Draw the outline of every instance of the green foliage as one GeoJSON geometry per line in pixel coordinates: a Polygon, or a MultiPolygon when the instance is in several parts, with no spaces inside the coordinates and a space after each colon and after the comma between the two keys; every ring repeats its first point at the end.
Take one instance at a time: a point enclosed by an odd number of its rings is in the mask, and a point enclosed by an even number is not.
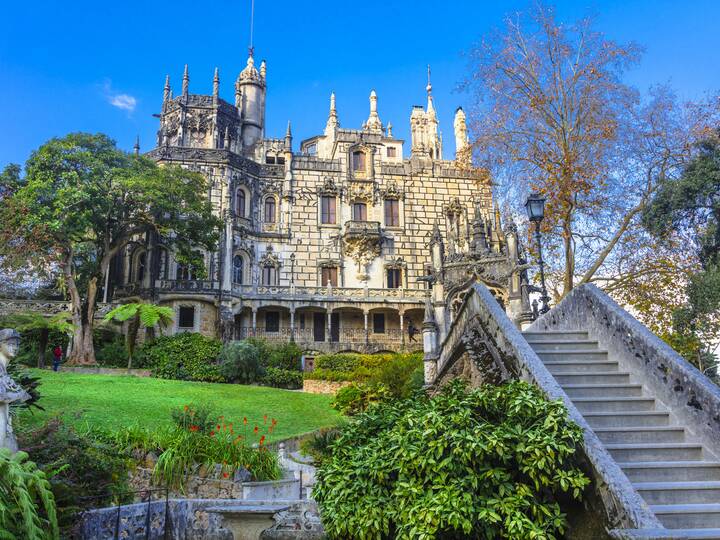
{"type": "Polygon", "coordinates": [[[216,424],[217,413],[214,405],[207,403],[202,403],[198,404],[190,403],[178,408],[174,408],[171,412],[172,419],[176,426],[184,430],[198,431],[209,434],[212,431],[216,424]]]}
{"type": "MultiPolygon", "coordinates": [[[[152,451],[159,456],[153,471],[153,479],[157,483],[182,490],[188,477],[199,472],[201,468],[211,470],[220,464],[222,478],[232,478],[236,471],[246,469],[255,481],[275,480],[280,478],[281,473],[276,454],[268,451],[265,442],[277,424],[275,420],[264,419],[263,424],[251,427],[245,422],[231,423],[221,416],[214,419],[212,424],[206,425],[212,419],[208,416],[202,419],[189,415],[194,406],[188,405],[186,411],[184,406],[180,415],[173,414],[174,427],[157,430],[148,430],[134,425],[116,432],[96,431],[96,436],[104,438],[123,452],[139,452],[144,455],[152,451]],[[204,429],[200,429],[200,423],[204,424],[204,429]],[[198,424],[193,423],[197,418],[198,424]]],[[[206,407],[201,413],[210,412],[206,407]]]]}
{"type": "Polygon", "coordinates": [[[348,416],[353,416],[366,411],[370,404],[389,399],[393,397],[389,390],[382,384],[351,383],[337,391],[333,399],[332,405],[335,409],[348,416]]]}
{"type": "Polygon", "coordinates": [[[302,351],[296,343],[292,342],[276,345],[270,348],[267,360],[264,358],[261,359],[262,364],[268,368],[276,368],[284,370],[288,370],[301,371],[301,361],[302,351]]]}
{"type": "Polygon", "coordinates": [[[219,340],[206,337],[198,333],[182,333],[171,336],[161,336],[150,342],[143,344],[138,351],[136,364],[140,367],[146,367],[152,369],[155,377],[170,379],[216,382],[223,382],[224,378],[220,371],[217,361],[222,345],[219,340]]]}
{"type": "Polygon", "coordinates": [[[129,354],[122,335],[117,335],[114,339],[100,343],[95,345],[96,355],[96,360],[101,366],[110,367],[123,368],[127,367],[129,354]]]}
{"type": "Polygon", "coordinates": [[[21,386],[31,396],[27,401],[14,403],[10,406],[12,411],[20,409],[27,409],[36,408],[43,411],[45,409],[37,403],[41,397],[39,389],[41,382],[40,378],[17,362],[11,362],[7,367],[7,371],[11,378],[21,386]]]}
{"type": "Polygon", "coordinates": [[[59,539],[59,533],[54,496],[46,476],[32,461],[28,461],[28,454],[22,451],[13,455],[7,448],[0,448],[0,538],[9,539],[21,538],[31,540],[59,539]]]}
{"type": "Polygon", "coordinates": [[[300,443],[300,451],[304,454],[312,457],[316,465],[321,464],[324,460],[329,459],[332,455],[332,446],[342,433],[338,428],[324,428],[305,437],[300,443]]]}
{"type": "Polygon", "coordinates": [[[255,345],[246,341],[227,343],[222,348],[219,358],[220,362],[220,370],[224,378],[230,382],[238,382],[248,384],[255,382],[264,375],[264,370],[260,363],[260,357],[258,349],[255,345]]]}
{"type": "Polygon", "coordinates": [[[147,303],[141,302],[139,303],[130,303],[121,305],[108,312],[104,318],[104,322],[116,321],[120,323],[130,321],[126,335],[126,346],[128,361],[127,366],[129,370],[132,366],[132,358],[134,354],[137,338],[137,333],[140,327],[150,330],[158,326],[162,329],[172,324],[174,312],[171,308],[147,303]]]}
{"type": "Polygon", "coordinates": [[[331,538],[354,539],[430,539],[561,538],[567,521],[558,503],[569,498],[580,499],[589,481],[575,465],[574,454],[582,439],[582,430],[569,421],[562,402],[548,402],[537,388],[517,381],[499,387],[489,386],[470,391],[457,381],[435,397],[415,396],[409,400],[384,402],[370,409],[347,426],[332,447],[332,457],[322,462],[313,494],[320,506],[326,531],[331,538]]]}
{"type": "Polygon", "coordinates": [[[64,346],[68,340],[68,334],[72,332],[73,326],[68,321],[69,313],[61,313],[48,317],[34,311],[12,313],[0,320],[0,326],[13,328],[21,334],[21,344],[16,361],[26,365],[43,367],[52,357],[52,347],[59,345],[64,346]]]}
{"type": "Polygon", "coordinates": [[[86,434],[81,435],[57,419],[52,420],[35,430],[26,431],[18,434],[20,446],[30,454],[39,467],[48,474],[52,491],[57,505],[58,519],[64,537],[69,537],[68,531],[76,524],[79,512],[88,508],[106,506],[118,501],[124,501],[123,495],[127,490],[127,461],[115,447],[105,444],[86,434]]]}
{"type": "Polygon", "coordinates": [[[278,388],[295,389],[303,388],[303,375],[300,371],[270,367],[269,366],[259,382],[264,385],[278,388]]]}

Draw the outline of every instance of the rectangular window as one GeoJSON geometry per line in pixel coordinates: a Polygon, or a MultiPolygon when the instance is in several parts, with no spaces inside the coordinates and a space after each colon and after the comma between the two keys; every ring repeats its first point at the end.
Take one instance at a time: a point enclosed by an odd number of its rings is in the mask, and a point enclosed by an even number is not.
{"type": "Polygon", "coordinates": [[[267,197],[265,200],[265,223],[275,223],[276,219],[276,205],[274,197],[267,197]]]}
{"type": "Polygon", "coordinates": [[[365,171],[366,167],[366,163],[365,161],[366,157],[364,152],[360,151],[357,151],[352,153],[352,161],[353,171],[365,171]]]}
{"type": "Polygon", "coordinates": [[[264,266],[262,272],[262,284],[268,286],[276,286],[276,268],[272,266],[264,266]]]}
{"type": "Polygon", "coordinates": [[[193,329],[195,325],[195,308],[191,306],[180,306],[178,312],[178,328],[183,329],[193,329]]]}
{"type": "Polygon", "coordinates": [[[280,326],[280,312],[265,312],[265,328],[266,332],[279,332],[280,326]]]}
{"type": "Polygon", "coordinates": [[[392,158],[396,157],[396,148],[394,147],[387,147],[387,157],[392,157],[392,158]]]}
{"type": "Polygon", "coordinates": [[[305,329],[306,325],[305,313],[304,315],[304,313],[299,315],[299,321],[300,329],[305,329]]]}
{"type": "Polygon", "coordinates": [[[321,270],[321,286],[326,287],[324,286],[330,285],[337,288],[338,282],[338,271],[337,267],[322,267],[321,270]]]}
{"type": "Polygon", "coordinates": [[[385,207],[385,227],[400,227],[399,206],[399,201],[396,199],[386,199],[384,203],[385,207]]]}
{"type": "Polygon", "coordinates": [[[367,205],[364,203],[353,203],[353,221],[367,221],[367,205]]]}
{"type": "Polygon", "coordinates": [[[322,196],[321,201],[321,224],[336,224],[336,196],[322,196]]]}
{"type": "Polygon", "coordinates": [[[387,287],[392,289],[401,287],[401,270],[398,268],[387,268],[387,287]]]}
{"type": "Polygon", "coordinates": [[[385,334],[385,314],[381,313],[374,313],[373,316],[373,333],[380,334],[385,334]]]}

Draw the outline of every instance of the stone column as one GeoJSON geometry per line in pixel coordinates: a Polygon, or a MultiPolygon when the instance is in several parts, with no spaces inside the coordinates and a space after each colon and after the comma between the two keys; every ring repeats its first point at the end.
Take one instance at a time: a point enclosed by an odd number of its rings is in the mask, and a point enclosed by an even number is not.
{"type": "Polygon", "coordinates": [[[424,362],[424,377],[426,385],[433,384],[437,375],[438,349],[438,326],[435,317],[433,308],[431,303],[429,295],[426,300],[425,316],[423,322],[422,332],[423,336],[424,362]]]}
{"type": "Polygon", "coordinates": [[[404,350],[405,347],[405,342],[404,321],[404,312],[400,310],[399,315],[399,323],[401,338],[401,345],[404,350]]]}
{"type": "Polygon", "coordinates": [[[291,335],[290,337],[291,341],[295,342],[295,310],[291,308],[290,313],[290,331],[291,335]]]}
{"type": "Polygon", "coordinates": [[[252,330],[253,336],[255,336],[257,331],[257,308],[253,306],[252,311],[252,330]]]}
{"type": "Polygon", "coordinates": [[[364,319],[365,340],[365,345],[369,345],[369,335],[368,320],[369,312],[366,310],[363,311],[364,319]]]}
{"type": "Polygon", "coordinates": [[[332,341],[331,336],[332,327],[331,320],[332,311],[329,307],[326,312],[327,324],[327,332],[326,339],[327,343],[332,341]]]}
{"type": "Polygon", "coordinates": [[[233,246],[232,219],[228,213],[225,224],[225,236],[222,248],[224,251],[221,288],[225,291],[230,291],[232,288],[232,268],[233,246]]]}

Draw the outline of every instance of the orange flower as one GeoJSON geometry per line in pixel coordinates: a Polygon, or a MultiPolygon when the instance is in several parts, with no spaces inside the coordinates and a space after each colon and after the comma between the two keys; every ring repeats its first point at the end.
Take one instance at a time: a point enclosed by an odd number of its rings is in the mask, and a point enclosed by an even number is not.
{"type": "Polygon", "coordinates": [[[248,422],[247,417],[245,417],[243,418],[243,422],[246,426],[248,422]]]}
{"type": "Polygon", "coordinates": [[[273,418],[271,422],[273,426],[277,425],[277,420],[273,418]]]}
{"type": "Polygon", "coordinates": [[[184,407],[184,411],[188,411],[189,407],[190,406],[186,405],[184,407]]]}
{"type": "Polygon", "coordinates": [[[265,435],[263,435],[260,439],[259,444],[262,446],[265,440],[265,435]]]}
{"type": "Polygon", "coordinates": [[[193,432],[197,432],[199,429],[200,428],[196,425],[191,425],[189,428],[190,431],[193,432]]]}
{"type": "Polygon", "coordinates": [[[215,435],[215,431],[211,431],[210,434],[211,438],[212,437],[215,435]]]}
{"type": "Polygon", "coordinates": [[[218,431],[221,429],[221,425],[219,424],[218,425],[217,423],[216,428],[218,431]]]}
{"type": "Polygon", "coordinates": [[[272,433],[274,427],[272,424],[270,427],[269,425],[268,432],[271,433],[272,433]]]}
{"type": "Polygon", "coordinates": [[[257,434],[259,430],[258,426],[255,426],[253,431],[254,431],[255,434],[257,434]]]}
{"type": "Polygon", "coordinates": [[[223,478],[228,478],[229,476],[230,475],[226,472],[223,473],[223,478]]]}
{"type": "Polygon", "coordinates": [[[264,422],[265,423],[267,423],[267,420],[268,416],[266,415],[263,416],[264,422]]]}

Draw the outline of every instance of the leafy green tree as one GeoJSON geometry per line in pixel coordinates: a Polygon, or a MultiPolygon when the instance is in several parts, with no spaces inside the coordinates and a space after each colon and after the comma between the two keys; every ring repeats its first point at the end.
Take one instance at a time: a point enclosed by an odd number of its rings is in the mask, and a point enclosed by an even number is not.
{"type": "Polygon", "coordinates": [[[664,182],[643,214],[643,224],[654,235],[668,242],[681,234],[693,243],[702,267],[690,276],[686,285],[687,304],[673,312],[673,333],[667,339],[684,356],[704,372],[714,363],[711,351],[720,334],[720,130],[699,144],[699,154],[687,166],[678,180],[664,182]]]}
{"type": "Polygon", "coordinates": [[[140,327],[145,328],[151,335],[157,325],[162,330],[173,322],[173,310],[169,307],[146,303],[127,303],[119,306],[108,312],[104,318],[105,322],[113,321],[122,322],[129,321],[128,329],[126,335],[126,346],[128,353],[128,369],[131,369],[133,356],[140,327]]]}
{"type": "Polygon", "coordinates": [[[70,314],[65,312],[54,315],[49,317],[39,313],[29,311],[23,312],[13,313],[3,319],[3,324],[8,325],[20,332],[38,331],[38,359],[37,364],[40,369],[44,368],[45,357],[49,339],[50,332],[55,331],[71,335],[74,329],[72,324],[69,322],[70,314]]]}
{"type": "Polygon", "coordinates": [[[26,163],[24,177],[17,166],[9,165],[0,177],[3,202],[0,212],[0,261],[10,269],[31,265],[35,268],[59,273],[70,299],[74,333],[70,364],[94,364],[93,323],[99,290],[112,260],[131,242],[139,238],[160,238],[163,244],[176,250],[180,258],[187,261],[197,259],[197,248],[213,249],[217,241],[220,222],[212,213],[212,207],[207,195],[207,182],[201,174],[174,166],[159,166],[151,160],[119,150],[111,139],[101,134],[74,133],[61,138],[52,139],[33,152],[26,163]]]}

